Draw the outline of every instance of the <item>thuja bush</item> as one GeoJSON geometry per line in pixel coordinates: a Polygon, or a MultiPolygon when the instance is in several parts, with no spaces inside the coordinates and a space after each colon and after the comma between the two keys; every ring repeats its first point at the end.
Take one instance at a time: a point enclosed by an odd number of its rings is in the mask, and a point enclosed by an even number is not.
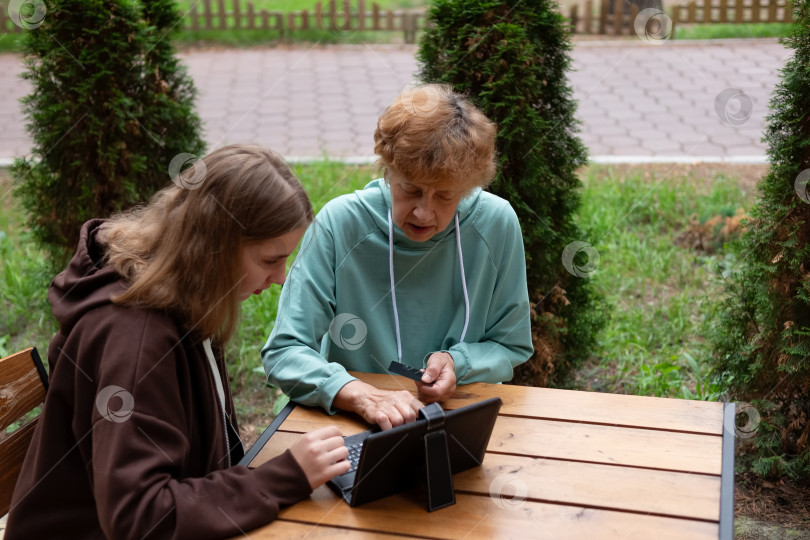
{"type": "Polygon", "coordinates": [[[489,190],[511,202],[521,222],[527,259],[528,288],[533,311],[534,356],[516,370],[514,383],[541,385],[564,383],[565,375],[593,348],[595,335],[604,323],[603,303],[586,279],[598,265],[597,255],[573,219],[580,205],[580,181],[575,171],[587,162],[587,151],[576,134],[579,125],[574,117],[576,106],[566,75],[571,59],[569,33],[555,3],[549,0],[436,0],[428,13],[429,27],[423,35],[417,55],[423,82],[451,84],[455,90],[468,95],[498,126],[499,171],[489,190]]]}
{"type": "Polygon", "coordinates": [[[737,420],[744,458],[754,472],[766,477],[781,475],[802,479],[810,478],[810,335],[810,168],[810,68],[810,15],[807,0],[796,1],[795,27],[786,44],[794,53],[781,72],[781,80],[772,94],[765,138],[768,145],[769,170],[758,185],[760,197],[751,213],[746,233],[734,247],[738,263],[725,271],[727,294],[721,308],[713,337],[717,376],[728,389],[731,398],[744,402],[737,420]]]}
{"type": "Polygon", "coordinates": [[[34,237],[49,251],[54,268],[62,267],[75,247],[81,224],[89,218],[101,217],[143,201],[170,181],[169,164],[179,154],[201,155],[205,147],[200,137],[200,122],[193,105],[195,90],[192,81],[176,58],[171,41],[172,29],[179,28],[180,15],[172,0],[135,1],[131,0],[50,0],[40,25],[27,29],[24,44],[25,77],[34,89],[23,100],[28,132],[34,141],[30,157],[16,160],[10,170],[34,237]]]}

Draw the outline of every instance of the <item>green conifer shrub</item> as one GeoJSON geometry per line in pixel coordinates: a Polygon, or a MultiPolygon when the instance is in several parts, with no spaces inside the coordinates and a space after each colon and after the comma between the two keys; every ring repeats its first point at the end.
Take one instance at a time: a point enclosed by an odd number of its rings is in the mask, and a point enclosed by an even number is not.
{"type": "Polygon", "coordinates": [[[171,181],[168,170],[171,160],[181,152],[199,156],[205,148],[200,136],[200,121],[193,108],[195,90],[192,81],[175,57],[171,39],[172,30],[179,27],[180,15],[172,0],[50,0],[40,27],[26,30],[24,61],[27,69],[22,76],[32,82],[33,92],[23,99],[27,128],[35,144],[29,157],[16,160],[10,169],[35,239],[50,253],[53,266],[60,269],[75,248],[82,222],[94,217],[101,217],[143,201],[171,181]]]}
{"type": "Polygon", "coordinates": [[[795,53],[782,70],[781,78],[772,95],[765,139],[768,144],[769,170],[758,186],[760,197],[751,213],[746,232],[733,248],[737,263],[724,271],[727,295],[719,310],[712,340],[716,360],[715,369],[718,378],[728,389],[732,399],[747,402],[737,420],[742,449],[753,471],[765,477],[784,475],[798,479],[810,477],[810,294],[810,171],[810,18],[808,0],[796,1],[795,25],[792,36],[785,42],[795,53]]]}
{"type": "Polygon", "coordinates": [[[568,371],[587,356],[604,321],[602,303],[586,278],[599,262],[573,218],[580,205],[580,181],[575,171],[587,162],[587,151],[576,135],[578,124],[574,117],[576,106],[566,75],[570,62],[571,43],[564,20],[551,0],[436,0],[427,14],[430,26],[423,36],[417,56],[420,63],[420,77],[424,82],[450,84],[457,91],[467,95],[498,127],[499,170],[490,191],[510,201],[521,222],[526,252],[529,294],[533,307],[533,328],[535,352],[530,361],[517,368],[513,382],[532,385],[562,384],[568,371]],[[573,273],[564,266],[563,253],[575,259],[573,273]],[[579,242],[572,251],[565,248],[574,242],[579,242]]]}

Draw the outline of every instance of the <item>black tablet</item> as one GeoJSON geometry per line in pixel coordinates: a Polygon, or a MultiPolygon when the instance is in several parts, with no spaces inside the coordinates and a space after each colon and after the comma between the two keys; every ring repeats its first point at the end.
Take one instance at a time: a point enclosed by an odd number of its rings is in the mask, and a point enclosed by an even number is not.
{"type": "MultiPolygon", "coordinates": [[[[346,437],[346,443],[355,457],[352,470],[329,481],[327,485],[353,507],[426,483],[425,443],[424,438],[428,430],[428,421],[424,418],[385,431],[373,430],[346,437]]],[[[496,397],[453,410],[445,412],[442,428],[445,432],[451,470],[453,474],[481,465],[502,401],[496,397]]]]}

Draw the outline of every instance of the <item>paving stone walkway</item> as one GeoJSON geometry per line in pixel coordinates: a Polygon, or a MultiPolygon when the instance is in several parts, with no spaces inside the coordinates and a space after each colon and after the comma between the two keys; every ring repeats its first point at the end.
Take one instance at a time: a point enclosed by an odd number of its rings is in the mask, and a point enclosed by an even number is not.
{"type": "MultiPolygon", "coordinates": [[[[765,146],[761,141],[770,95],[790,52],[774,39],[670,42],[657,46],[636,41],[576,42],[572,52],[573,70],[569,76],[579,107],[577,116],[582,123],[580,135],[593,158],[602,161],[654,161],[661,160],[755,162],[764,160],[765,146]]],[[[195,50],[180,54],[199,91],[198,110],[204,124],[209,149],[233,142],[253,142],[274,148],[290,158],[329,156],[335,158],[369,159],[373,153],[373,133],[378,115],[406,85],[416,79],[415,45],[359,45],[355,46],[195,50]]],[[[0,159],[29,154],[31,145],[18,99],[31,91],[28,82],[18,78],[22,70],[21,56],[0,53],[0,159]]],[[[80,128],[67,136],[81,136],[80,128]]]]}

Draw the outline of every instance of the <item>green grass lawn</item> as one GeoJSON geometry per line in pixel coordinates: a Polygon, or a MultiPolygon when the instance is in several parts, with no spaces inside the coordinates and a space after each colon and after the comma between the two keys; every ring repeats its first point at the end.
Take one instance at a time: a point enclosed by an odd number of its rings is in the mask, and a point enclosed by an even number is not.
{"type": "Polygon", "coordinates": [[[675,28],[675,39],[712,39],[745,38],[786,37],[790,35],[793,25],[789,23],[754,23],[732,24],[719,23],[715,24],[688,25],[684,24],[675,28]]]}
{"type": "Polygon", "coordinates": [[[600,266],[591,278],[594,286],[606,296],[610,306],[610,320],[598,337],[597,353],[579,373],[578,387],[613,392],[699,399],[717,399],[719,390],[710,385],[707,363],[710,352],[704,338],[708,331],[720,292],[718,272],[728,256],[724,248],[724,234],[723,223],[733,223],[737,210],[750,208],[754,199],[752,183],[743,184],[723,169],[703,168],[699,172],[675,173],[671,166],[661,166],[654,174],[622,173],[611,167],[591,167],[584,174],[583,206],[578,216],[582,226],[589,234],[587,240],[600,253],[600,266]]]}
{"type": "MultiPolygon", "coordinates": [[[[581,171],[583,205],[577,217],[589,243],[600,253],[600,266],[590,278],[609,303],[610,321],[597,337],[598,347],[570,382],[569,387],[612,392],[699,399],[716,399],[719,391],[709,385],[708,348],[704,340],[719,296],[718,270],[729,257],[714,226],[700,249],[695,249],[685,240],[705,223],[735,215],[738,209],[750,209],[754,196],[752,173],[742,183],[730,166],[704,167],[698,170],[661,166],[656,169],[591,166],[581,171]]],[[[0,354],[34,345],[44,352],[55,328],[45,296],[49,281],[42,253],[33,246],[22,223],[23,217],[10,189],[10,180],[0,173],[0,256],[4,260],[0,291],[4,309],[0,321],[0,354]]],[[[275,321],[279,287],[275,287],[243,303],[242,323],[227,350],[241,423],[255,436],[269,422],[275,392],[264,384],[259,353],[275,321]]],[[[325,162],[294,166],[317,211],[330,199],[360,188],[375,176],[370,167],[325,162]]]]}

